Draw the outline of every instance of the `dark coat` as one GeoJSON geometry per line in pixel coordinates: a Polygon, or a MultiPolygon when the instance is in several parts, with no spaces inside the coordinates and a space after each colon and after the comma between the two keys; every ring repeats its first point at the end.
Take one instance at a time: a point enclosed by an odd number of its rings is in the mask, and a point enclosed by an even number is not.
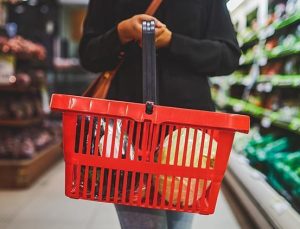
{"type": "MultiPolygon", "coordinates": [[[[164,48],[157,51],[157,66],[159,86],[159,101],[160,105],[207,110],[214,110],[214,105],[211,97],[208,76],[226,75],[232,73],[238,65],[240,55],[240,51],[233,26],[224,0],[165,0],[155,16],[166,25],[173,33],[171,43],[168,48],[164,48]]],[[[83,67],[92,72],[99,72],[113,69],[118,62],[119,54],[123,49],[126,53],[125,61],[113,82],[109,94],[109,99],[137,102],[142,102],[142,75],[141,48],[135,43],[131,43],[123,47],[119,40],[116,25],[121,21],[134,15],[143,13],[152,0],[90,0],[88,11],[84,26],[84,32],[80,46],[80,59],[83,67]]]]}

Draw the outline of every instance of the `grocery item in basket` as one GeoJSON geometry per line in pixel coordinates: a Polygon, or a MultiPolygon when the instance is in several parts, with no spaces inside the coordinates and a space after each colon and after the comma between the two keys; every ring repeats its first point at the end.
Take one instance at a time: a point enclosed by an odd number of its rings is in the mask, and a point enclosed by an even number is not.
{"type": "MultiPolygon", "coordinates": [[[[99,145],[99,151],[101,156],[103,156],[103,152],[105,152],[105,156],[108,157],[117,159],[119,157],[119,153],[123,154],[122,155],[122,157],[124,157],[128,148],[128,135],[124,132],[122,137],[122,120],[117,119],[116,124],[116,128],[114,142],[114,146],[112,146],[113,142],[114,128],[114,122],[116,121],[111,120],[109,121],[108,126],[108,134],[107,136],[103,135],[100,140],[99,145]],[[104,145],[105,139],[106,137],[106,149],[104,149],[104,145]],[[119,152],[120,150],[120,145],[122,142],[122,147],[121,152],[119,152]],[[123,138],[122,140],[120,139],[123,138]]],[[[132,145],[130,145],[130,160],[134,160],[134,149],[132,145]]],[[[104,131],[106,127],[106,122],[102,121],[103,129],[104,131]]]]}
{"type": "MultiPolygon", "coordinates": [[[[93,128],[91,132],[91,148],[89,153],[94,156],[95,150],[95,146],[99,148],[99,156],[116,159],[120,156],[124,159],[128,155],[127,151],[130,149],[129,159],[132,160],[134,159],[134,148],[131,144],[129,148],[128,136],[124,128],[122,130],[122,120],[104,119],[100,121],[96,118],[94,118],[93,123],[93,128]],[[100,134],[100,139],[99,143],[95,143],[98,128],[100,128],[99,132],[100,134]],[[106,141],[106,149],[104,149],[104,144],[106,141]],[[119,147],[122,142],[121,148],[119,147]],[[115,133],[113,132],[115,127],[115,133]],[[105,135],[106,130],[107,134],[105,135]]],[[[109,181],[108,182],[109,173],[109,169],[105,168],[97,168],[98,171],[96,175],[95,192],[95,198],[98,198],[98,194],[102,195],[102,199],[109,201],[109,199],[114,199],[115,189],[116,188],[118,189],[118,197],[120,197],[122,193],[124,183],[120,182],[117,187],[116,187],[117,171],[112,169],[111,174],[111,180],[110,193],[107,194],[109,181]],[[102,193],[99,193],[99,187],[100,173],[103,174],[102,193]]],[[[91,116],[85,117],[84,132],[84,136],[83,138],[84,142],[82,150],[84,154],[87,153],[87,148],[89,136],[89,127],[91,120],[91,116]]],[[[81,166],[81,177],[83,178],[88,171],[88,187],[92,187],[93,177],[93,171],[91,168],[86,170],[85,166],[81,166]]],[[[130,187],[132,177],[132,173],[129,171],[127,177],[128,181],[126,191],[126,198],[129,198],[130,187]]],[[[140,174],[136,174],[134,185],[134,195],[140,178],[140,174]]],[[[124,181],[125,171],[120,171],[119,177],[120,181],[124,181]]],[[[80,117],[77,122],[77,132],[79,133],[81,124],[82,118],[80,117]]],[[[82,193],[84,186],[83,179],[79,187],[82,193]]],[[[79,142],[79,134],[77,135],[77,139],[79,142]]]]}
{"type": "MultiPolygon", "coordinates": [[[[177,148],[177,140],[179,140],[178,149],[178,159],[177,166],[196,167],[201,166],[201,168],[213,168],[214,166],[217,148],[217,143],[213,138],[211,141],[211,136],[205,132],[204,137],[202,131],[193,129],[191,127],[188,131],[186,128],[181,128],[181,130],[177,130],[173,131],[172,135],[172,139],[170,151],[170,160],[171,161],[167,162],[167,158],[169,141],[170,136],[167,136],[164,141],[162,153],[162,159],[161,163],[164,164],[175,165],[175,155],[177,148]],[[202,141],[202,136],[204,139],[203,144],[203,157],[201,163],[199,163],[200,157],[200,152],[202,141]],[[193,143],[196,138],[196,144],[195,148],[194,161],[190,161],[192,160],[193,143]],[[209,153],[210,143],[211,145],[211,153],[209,166],[207,166],[208,155],[209,153]],[[188,141],[187,148],[185,153],[185,144],[186,138],[188,141]],[[186,159],[184,163],[184,154],[186,154],[186,159]]],[[[166,193],[164,194],[163,193],[165,178],[165,176],[159,176],[159,190],[160,194],[164,195],[166,201],[176,205],[178,201],[179,190],[181,178],[175,176],[174,183],[173,195],[171,195],[172,178],[171,176],[167,177],[166,188],[166,193]]],[[[197,199],[200,199],[202,193],[208,189],[211,183],[210,181],[207,181],[206,186],[206,190],[203,190],[204,186],[204,181],[200,180],[198,183],[198,188],[196,187],[197,183],[196,179],[191,179],[190,184],[190,188],[188,200],[187,205],[192,206],[196,190],[197,192],[197,199]]],[[[183,178],[182,183],[181,196],[179,200],[182,205],[185,205],[185,202],[189,185],[188,178],[183,178]]]]}

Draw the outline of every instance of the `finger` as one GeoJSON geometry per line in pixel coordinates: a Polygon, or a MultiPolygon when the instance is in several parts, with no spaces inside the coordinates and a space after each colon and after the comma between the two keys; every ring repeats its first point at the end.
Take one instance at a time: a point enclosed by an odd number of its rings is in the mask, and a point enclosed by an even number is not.
{"type": "Polygon", "coordinates": [[[155,37],[157,38],[161,36],[165,31],[165,28],[159,28],[155,30],[155,37]]]}
{"type": "Polygon", "coordinates": [[[141,24],[143,20],[144,21],[149,21],[154,20],[157,28],[166,27],[166,25],[161,22],[156,18],[152,16],[144,14],[142,14],[141,16],[140,14],[139,20],[141,24]]]}

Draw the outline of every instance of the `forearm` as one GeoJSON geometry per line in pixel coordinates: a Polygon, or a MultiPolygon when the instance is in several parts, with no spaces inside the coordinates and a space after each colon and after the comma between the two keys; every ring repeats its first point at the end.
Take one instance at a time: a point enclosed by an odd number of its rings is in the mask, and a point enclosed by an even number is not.
{"type": "Polygon", "coordinates": [[[202,39],[204,40],[195,39],[182,35],[173,33],[172,38],[169,49],[171,56],[184,63],[199,73],[209,75],[226,75],[232,73],[237,67],[239,62],[240,54],[240,50],[234,43],[232,44],[221,41],[210,39],[202,39]]]}
{"type": "Polygon", "coordinates": [[[117,64],[119,60],[119,55],[122,49],[122,45],[119,38],[118,33],[116,28],[114,28],[101,35],[89,34],[84,34],[80,44],[79,53],[82,66],[86,69],[93,72],[100,72],[106,70],[112,70],[117,64]]]}

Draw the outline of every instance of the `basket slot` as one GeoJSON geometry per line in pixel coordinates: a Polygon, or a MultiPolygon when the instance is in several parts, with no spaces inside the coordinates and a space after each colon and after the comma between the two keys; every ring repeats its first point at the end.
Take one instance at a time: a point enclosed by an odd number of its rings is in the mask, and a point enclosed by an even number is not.
{"type": "Polygon", "coordinates": [[[141,173],[139,177],[139,184],[137,188],[137,201],[136,201],[139,206],[141,205],[143,196],[144,196],[144,192],[146,188],[144,184],[144,182],[146,174],[142,173],[141,173]]]}
{"type": "Polygon", "coordinates": [[[160,133],[161,131],[160,139],[159,148],[158,159],[157,163],[160,164],[162,163],[162,159],[163,147],[160,146],[164,146],[163,145],[164,141],[166,132],[167,131],[166,129],[166,125],[162,125],[161,129],[160,133]]]}
{"type": "Polygon", "coordinates": [[[104,183],[107,184],[106,195],[106,199],[105,199],[108,203],[110,200],[110,196],[112,181],[112,169],[108,169],[108,173],[107,182],[104,183]]]}
{"type": "Polygon", "coordinates": [[[114,187],[115,187],[114,194],[114,202],[117,202],[118,201],[119,193],[120,177],[120,170],[117,170],[116,173],[116,177],[114,187]]]}
{"type": "Polygon", "coordinates": [[[134,128],[135,124],[134,121],[130,120],[129,119],[128,132],[127,130],[128,136],[128,144],[126,148],[127,148],[125,155],[125,159],[127,160],[131,160],[135,159],[132,157],[134,157],[136,153],[135,151],[134,155],[130,155],[132,154],[132,148],[134,128]]]}
{"type": "Polygon", "coordinates": [[[160,127],[157,125],[152,125],[151,134],[152,137],[149,149],[150,153],[150,157],[149,159],[150,161],[148,162],[153,163],[155,162],[155,158],[156,150],[158,146],[158,143],[160,131],[160,127]]]}
{"type": "Polygon", "coordinates": [[[127,193],[128,188],[127,190],[128,182],[128,171],[125,171],[124,177],[123,180],[122,195],[122,200],[121,200],[124,205],[127,201],[126,199],[127,193]]]}
{"type": "Polygon", "coordinates": [[[84,128],[83,133],[81,131],[81,134],[83,134],[83,142],[82,154],[86,154],[87,152],[88,140],[89,126],[91,117],[89,116],[84,116],[85,121],[84,124],[84,128]]]}
{"type": "Polygon", "coordinates": [[[112,136],[110,140],[111,144],[111,148],[110,150],[109,157],[114,158],[119,158],[118,157],[118,156],[116,157],[115,152],[116,135],[117,121],[116,119],[115,119],[111,119],[111,120],[113,123],[113,132],[111,136],[112,136]]]}
{"type": "Polygon", "coordinates": [[[76,138],[75,143],[75,153],[79,153],[79,146],[81,141],[80,140],[81,124],[82,116],[78,115],[77,117],[76,126],[76,133],[75,140],[76,138]]]}
{"type": "MultiPolygon", "coordinates": [[[[182,166],[190,167],[186,164],[187,156],[187,152],[189,141],[190,128],[186,128],[186,133],[184,145],[183,157],[182,162],[182,166]]],[[[175,162],[175,166],[177,164],[178,166],[178,163],[175,162]]],[[[176,152],[177,157],[178,156],[178,152],[176,152]]]]}
{"type": "Polygon", "coordinates": [[[79,141],[79,148],[78,153],[82,153],[81,154],[83,153],[84,143],[84,139],[85,123],[85,118],[84,116],[80,116],[79,122],[80,124],[79,141]]]}
{"type": "Polygon", "coordinates": [[[102,150],[100,149],[102,153],[102,155],[101,153],[102,157],[107,157],[107,147],[108,131],[109,127],[108,122],[109,124],[109,119],[107,118],[103,118],[104,122],[106,123],[105,128],[104,135],[104,139],[103,144],[101,148],[102,148],[102,150]]]}
{"type": "Polygon", "coordinates": [[[124,157],[126,155],[123,155],[123,149],[125,132],[126,132],[128,125],[128,120],[122,120],[122,124],[121,129],[120,138],[119,151],[118,149],[119,154],[118,155],[118,159],[120,159],[124,157]]]}
{"type": "Polygon", "coordinates": [[[142,139],[142,143],[141,147],[143,155],[142,153],[141,157],[142,155],[142,161],[144,161],[144,162],[149,159],[149,152],[150,154],[149,147],[151,135],[151,123],[147,121],[143,123],[143,130],[142,139]]]}
{"type": "Polygon", "coordinates": [[[95,132],[95,137],[92,138],[92,145],[94,146],[94,150],[93,151],[95,156],[100,156],[99,146],[101,131],[102,121],[101,117],[97,117],[97,119],[95,116],[94,123],[94,128],[95,128],[93,132],[94,134],[95,132]]]}
{"type": "Polygon", "coordinates": [[[203,168],[202,165],[202,163],[204,152],[205,139],[207,131],[206,129],[202,129],[201,143],[200,148],[199,157],[198,164],[196,168],[203,168]]]}
{"type": "Polygon", "coordinates": [[[91,197],[95,199],[98,199],[99,198],[99,194],[100,178],[101,168],[97,167],[94,167],[94,171],[93,178],[92,188],[91,197]],[[94,184],[94,188],[93,186],[94,184]]]}
{"type": "MultiPolygon", "coordinates": [[[[169,139],[168,143],[167,152],[166,160],[164,161],[163,159],[162,163],[165,164],[169,165],[170,163],[170,156],[172,144],[173,136],[173,132],[175,127],[173,125],[169,125],[171,126],[168,126],[169,139]]],[[[160,145],[163,146],[163,145],[164,144],[160,145]]]]}
{"type": "Polygon", "coordinates": [[[81,165],[80,166],[80,173],[79,177],[80,175],[79,190],[79,196],[81,197],[83,193],[84,186],[85,182],[84,184],[85,174],[85,166],[81,165]]]}
{"type": "Polygon", "coordinates": [[[211,185],[211,181],[209,180],[204,180],[203,189],[202,187],[202,192],[200,200],[200,206],[203,207],[201,206],[206,206],[207,200],[208,192],[210,192],[210,190],[209,186],[211,185]]]}
{"type": "Polygon", "coordinates": [[[84,187],[83,192],[83,197],[88,198],[90,196],[92,179],[92,173],[93,169],[92,167],[86,166],[85,169],[84,184],[83,183],[84,187]]]}
{"type": "Polygon", "coordinates": [[[99,190],[98,194],[99,198],[99,201],[102,201],[103,199],[103,194],[102,196],[104,185],[103,185],[105,178],[104,180],[104,176],[105,172],[104,174],[105,169],[103,168],[101,168],[100,171],[99,186],[99,190]]]}
{"type": "MultiPolygon", "coordinates": [[[[171,189],[168,191],[170,194],[169,200],[173,200],[174,196],[175,180],[176,179],[173,175],[171,178],[171,184],[172,185],[168,184],[168,187],[171,189]]],[[[172,208],[173,204],[173,201],[169,201],[169,208],[172,208]]]]}
{"type": "Polygon", "coordinates": [[[133,138],[135,138],[135,151],[134,160],[136,160],[137,161],[139,156],[141,156],[140,153],[141,143],[140,138],[141,140],[141,134],[142,124],[140,123],[135,123],[134,127],[134,131],[133,138]]]}
{"type": "Polygon", "coordinates": [[[96,138],[97,140],[98,124],[100,122],[98,118],[97,117],[93,117],[92,125],[90,125],[90,130],[91,134],[89,134],[90,138],[89,140],[89,144],[88,153],[89,151],[91,155],[98,155],[98,151],[99,139],[97,142],[96,138]]]}
{"type": "Polygon", "coordinates": [[[80,178],[80,166],[78,165],[73,165],[72,168],[72,184],[71,193],[74,195],[78,196],[79,194],[80,178]]]}
{"type": "Polygon", "coordinates": [[[186,211],[188,211],[189,207],[189,201],[191,193],[190,194],[191,190],[191,178],[188,178],[188,181],[185,198],[184,209],[186,211]]]}
{"type": "MultiPolygon", "coordinates": [[[[171,163],[168,159],[166,163],[166,164],[171,165],[169,164],[174,165],[178,165],[178,158],[179,156],[177,152],[179,151],[179,147],[181,143],[181,133],[182,129],[180,127],[176,130],[178,134],[176,138],[176,146],[175,151],[172,151],[172,161],[171,163]],[[174,162],[174,158],[175,156],[175,160],[174,162]]],[[[168,154],[169,154],[169,150],[173,149],[172,141],[174,137],[173,136],[173,135],[175,131],[171,130],[173,132],[169,133],[168,154]],[[170,139],[171,137],[171,141],[170,139]]]]}
{"type": "Polygon", "coordinates": [[[195,164],[195,160],[196,148],[198,136],[198,131],[199,133],[198,129],[195,129],[194,133],[193,142],[191,154],[190,163],[187,165],[190,167],[196,167],[194,166],[195,164]]]}
{"type": "Polygon", "coordinates": [[[87,121],[86,125],[88,128],[88,130],[84,132],[88,133],[86,137],[85,135],[86,153],[92,155],[94,154],[94,151],[90,150],[94,147],[92,147],[92,140],[94,133],[93,134],[94,127],[93,129],[94,125],[94,117],[92,116],[88,116],[88,123],[87,121]]]}
{"type": "Polygon", "coordinates": [[[152,174],[148,174],[147,179],[146,187],[145,202],[145,206],[148,207],[149,207],[150,203],[150,199],[151,193],[153,198],[153,196],[152,187],[151,187],[153,176],[152,174]]]}
{"type": "Polygon", "coordinates": [[[179,178],[180,180],[179,185],[179,189],[177,190],[179,190],[178,194],[177,201],[176,209],[179,210],[181,205],[182,193],[183,183],[183,179],[185,179],[181,177],[179,178]]]}
{"type": "Polygon", "coordinates": [[[129,196],[130,200],[130,204],[133,205],[134,205],[134,193],[136,176],[136,172],[133,172],[132,176],[130,180],[131,180],[130,183],[130,198],[129,196]]]}
{"type": "Polygon", "coordinates": [[[153,176],[156,177],[154,187],[153,207],[156,208],[157,208],[158,204],[159,205],[158,201],[159,189],[159,179],[158,179],[160,175],[158,174],[153,176]]]}
{"type": "Polygon", "coordinates": [[[163,176],[163,186],[162,190],[163,190],[161,194],[161,201],[160,205],[161,209],[164,209],[165,205],[166,196],[167,186],[167,175],[161,175],[159,179],[162,179],[163,176]]]}

